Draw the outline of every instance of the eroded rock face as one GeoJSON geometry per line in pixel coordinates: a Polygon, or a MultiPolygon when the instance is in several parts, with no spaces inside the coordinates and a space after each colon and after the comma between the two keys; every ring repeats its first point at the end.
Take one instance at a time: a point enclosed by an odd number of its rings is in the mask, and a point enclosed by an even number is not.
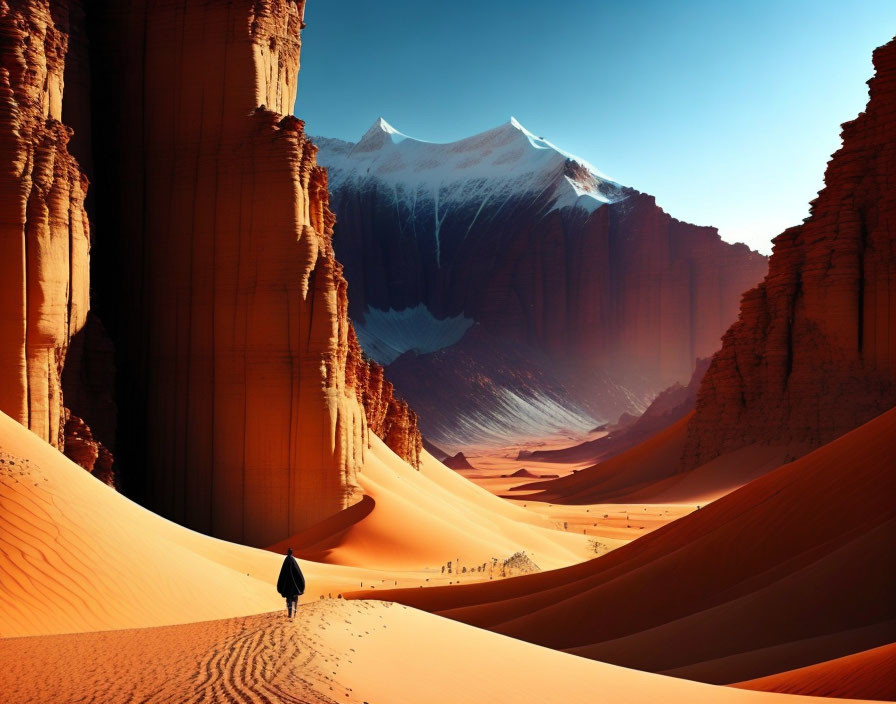
{"type": "Polygon", "coordinates": [[[896,44],[895,40],[874,52],[875,75],[869,82],[870,96],[866,111],[842,126],[843,145],[828,164],[823,188],[804,223],[776,237],[766,280],[744,296],[738,321],[725,334],[722,350],[715,356],[700,388],[695,418],[689,423],[684,465],[692,468],[728,451],[753,443],[822,445],[896,405],[896,188],[896,44]]]}
{"type": "Polygon", "coordinates": [[[80,418],[74,415],[66,408],[64,412],[65,419],[64,430],[64,454],[70,459],[110,486],[115,486],[115,477],[113,469],[113,458],[111,453],[101,442],[97,441],[90,427],[80,418]]]}
{"type": "Polygon", "coordinates": [[[380,368],[363,360],[347,315],[346,285],[331,246],[333,215],[329,212],[326,174],[315,162],[316,150],[293,113],[305,2],[266,0],[225,3],[36,0],[0,4],[0,213],[0,407],[108,484],[114,484],[110,447],[117,442],[124,454],[125,488],[157,510],[189,526],[227,538],[263,544],[293,533],[359,499],[356,478],[371,429],[403,457],[417,466],[421,444],[414,413],[394,395],[380,368]],[[90,236],[85,201],[87,180],[67,148],[72,130],[60,121],[64,117],[78,132],[71,144],[96,182],[88,207],[102,242],[92,275],[96,308],[110,332],[95,318],[87,326],[90,236]],[[65,393],[72,409],[63,407],[62,374],[65,365],[65,393]],[[115,392],[115,353],[121,375],[115,392]]]}
{"type": "Polygon", "coordinates": [[[81,418],[89,425],[93,437],[114,454],[115,449],[117,405],[115,393],[115,350],[109,335],[97,316],[91,311],[87,316],[85,324],[70,340],[62,377],[62,385],[66,408],[73,415],[81,418]]]}
{"type": "Polygon", "coordinates": [[[26,1],[11,0],[0,5],[0,216],[0,409],[58,448],[63,449],[66,412],[63,406],[61,375],[70,339],[84,325],[88,309],[90,233],[84,203],[87,181],[67,148],[72,131],[62,123],[63,77],[67,45],[68,2],[26,1]]]}
{"type": "Polygon", "coordinates": [[[355,335],[354,329],[349,327],[349,352],[346,370],[346,382],[349,387],[353,388],[364,409],[367,422],[370,430],[383,439],[390,448],[413,466],[419,468],[423,445],[423,441],[417,427],[417,416],[405,401],[395,396],[393,384],[387,380],[382,366],[365,358],[355,335]]]}
{"type": "Polygon", "coordinates": [[[385,364],[398,389],[418,411],[425,436],[450,449],[482,443],[509,441],[507,426],[523,426],[537,404],[552,403],[560,388],[569,412],[588,427],[619,417],[622,412],[642,412],[659,390],[690,378],[694,359],[717,352],[723,332],[736,318],[741,294],[766,274],[766,258],[742,245],[724,243],[715,229],[679,222],[657,206],[654,197],[617,185],[514,122],[450,144],[430,144],[406,137],[380,119],[357,144],[322,138],[320,160],[329,170],[337,222],[334,242],[350,285],[350,311],[367,352],[385,364]],[[474,364],[477,374],[426,393],[446,364],[462,371],[474,364]],[[525,379],[507,381],[505,358],[524,356],[525,379]],[[427,336],[410,329],[410,322],[429,327],[427,336]],[[487,379],[488,393],[482,394],[479,381],[487,379]]]}
{"type": "Polygon", "coordinates": [[[347,314],[346,284],[331,245],[333,217],[327,206],[327,179],[301,121],[293,116],[304,3],[286,0],[222,3],[107,1],[88,14],[97,51],[93,134],[98,247],[102,263],[95,283],[119,358],[119,456],[130,473],[124,487],[161,513],[195,529],[229,539],[265,546],[358,501],[357,472],[363,461],[369,430],[379,433],[407,460],[417,463],[420,443],[414,414],[393,396],[379,369],[362,360],[347,314]]]}

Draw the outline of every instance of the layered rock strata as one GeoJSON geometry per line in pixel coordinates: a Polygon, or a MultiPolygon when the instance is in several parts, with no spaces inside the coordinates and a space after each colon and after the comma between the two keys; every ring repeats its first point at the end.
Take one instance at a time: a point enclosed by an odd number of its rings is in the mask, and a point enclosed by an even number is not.
{"type": "Polygon", "coordinates": [[[72,131],[62,123],[63,77],[68,40],[65,28],[69,4],[36,0],[27,2],[8,1],[0,4],[0,409],[61,450],[66,446],[66,410],[63,404],[61,377],[70,340],[85,324],[89,303],[89,226],[84,204],[87,181],[67,147],[72,131]]]}
{"type": "Polygon", "coordinates": [[[393,384],[385,378],[383,367],[364,357],[353,328],[349,327],[349,352],[346,371],[346,382],[355,392],[362,404],[369,429],[385,441],[390,448],[414,467],[419,467],[423,445],[423,440],[417,428],[417,415],[404,400],[395,395],[393,384]]]}
{"type": "Polygon", "coordinates": [[[301,121],[293,117],[305,2],[265,0],[230,3],[36,1],[0,5],[0,214],[0,408],[108,483],[114,482],[108,445],[121,447],[124,489],[153,508],[191,527],[231,539],[267,545],[357,501],[356,473],[363,462],[368,432],[375,432],[411,464],[418,465],[422,445],[413,411],[395,396],[380,367],[363,358],[347,315],[347,287],[331,246],[333,216],[328,207],[327,179],[301,121]],[[66,146],[70,143],[95,183],[85,210],[87,178],[66,146]],[[96,227],[98,251],[91,277],[89,213],[96,227]],[[86,326],[91,282],[99,318],[86,326]]]}
{"type": "Polygon", "coordinates": [[[106,299],[105,317],[119,353],[120,460],[133,471],[129,488],[152,508],[188,526],[227,539],[267,545],[359,500],[356,473],[363,462],[367,431],[379,432],[404,458],[416,463],[421,445],[414,414],[394,397],[380,370],[362,360],[347,314],[346,285],[331,246],[333,218],[327,206],[327,179],[301,121],[292,116],[296,93],[304,1],[265,0],[224,3],[152,2],[102,2],[89,13],[96,67],[93,133],[99,247],[105,262],[96,287],[106,299]]]}
{"type": "Polygon", "coordinates": [[[686,468],[698,466],[724,453],[752,443],[820,446],[865,422],[896,404],[896,190],[892,187],[896,174],[896,39],[874,52],[875,75],[869,82],[870,96],[866,111],[842,127],[842,146],[828,163],[824,186],[804,223],[787,230],[776,238],[766,280],[744,296],[738,321],[725,333],[722,349],[715,356],[699,390],[695,418],[690,422],[683,462],[686,468]]]}

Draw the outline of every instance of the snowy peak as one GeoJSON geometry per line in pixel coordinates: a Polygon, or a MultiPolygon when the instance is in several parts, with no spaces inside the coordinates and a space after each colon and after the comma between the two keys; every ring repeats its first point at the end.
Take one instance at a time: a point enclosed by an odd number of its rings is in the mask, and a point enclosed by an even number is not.
{"type": "Polygon", "coordinates": [[[394,128],[380,116],[363,136],[355,146],[353,151],[357,153],[361,153],[377,151],[391,143],[397,143],[408,138],[394,128]]]}
{"type": "Polygon", "coordinates": [[[396,192],[396,197],[439,200],[447,207],[470,201],[501,200],[532,194],[546,199],[548,210],[579,207],[590,212],[604,204],[618,201],[626,198],[626,189],[609,179],[587,162],[566,152],[528,130],[514,117],[502,125],[464,139],[446,143],[427,142],[407,136],[379,117],[356,144],[323,138],[317,140],[320,147],[319,162],[329,169],[331,186],[335,189],[348,182],[361,181],[384,184],[396,192]]]}
{"type": "Polygon", "coordinates": [[[390,134],[396,134],[399,132],[393,128],[390,124],[386,122],[384,118],[378,117],[374,124],[370,129],[372,130],[377,129],[390,134]]]}

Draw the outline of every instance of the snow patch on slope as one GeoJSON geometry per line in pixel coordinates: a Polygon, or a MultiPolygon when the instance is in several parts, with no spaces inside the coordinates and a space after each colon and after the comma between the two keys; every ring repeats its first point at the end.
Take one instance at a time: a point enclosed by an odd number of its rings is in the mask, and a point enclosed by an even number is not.
{"type": "Polygon", "coordinates": [[[450,346],[459,341],[474,321],[462,315],[450,318],[437,319],[424,304],[419,304],[414,307],[401,310],[392,310],[369,309],[365,312],[363,321],[354,321],[355,330],[362,348],[367,355],[382,365],[387,365],[409,350],[419,354],[430,353],[450,346]]]}

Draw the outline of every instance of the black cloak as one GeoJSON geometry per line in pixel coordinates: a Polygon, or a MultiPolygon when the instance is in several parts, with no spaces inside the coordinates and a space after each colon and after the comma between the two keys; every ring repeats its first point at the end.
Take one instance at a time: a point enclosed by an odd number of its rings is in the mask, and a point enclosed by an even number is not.
{"type": "Polygon", "coordinates": [[[303,594],[305,589],[305,580],[297,561],[293,556],[287,555],[284,560],[277,582],[277,590],[282,597],[287,598],[295,597],[303,594]]]}

